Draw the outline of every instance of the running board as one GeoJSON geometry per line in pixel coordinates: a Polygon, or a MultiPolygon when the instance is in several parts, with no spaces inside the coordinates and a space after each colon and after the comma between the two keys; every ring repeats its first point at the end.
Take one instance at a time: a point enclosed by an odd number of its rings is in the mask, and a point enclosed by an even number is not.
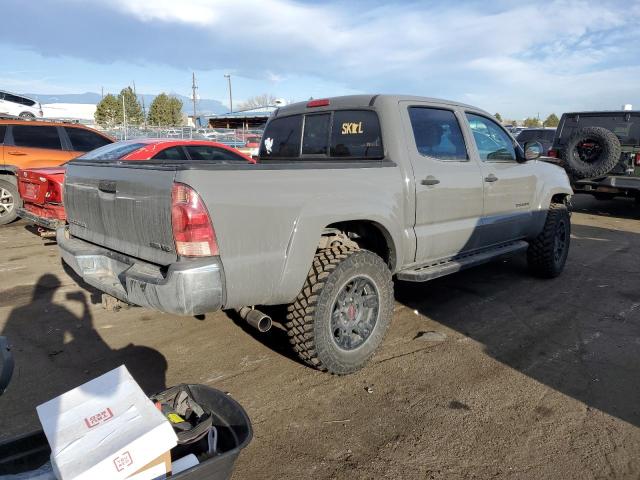
{"type": "Polygon", "coordinates": [[[525,241],[512,242],[471,254],[457,256],[450,260],[413,269],[401,271],[397,273],[397,278],[401,280],[415,282],[422,282],[430,280],[460,271],[464,269],[486,263],[498,257],[505,255],[513,254],[527,249],[529,244],[525,241]]]}

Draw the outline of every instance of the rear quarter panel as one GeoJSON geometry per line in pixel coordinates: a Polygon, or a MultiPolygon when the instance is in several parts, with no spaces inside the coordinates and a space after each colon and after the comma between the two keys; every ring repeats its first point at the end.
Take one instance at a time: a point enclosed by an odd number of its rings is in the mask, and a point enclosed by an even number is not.
{"type": "Polygon", "coordinates": [[[209,211],[216,233],[225,275],[228,308],[260,304],[281,304],[291,302],[300,290],[308,273],[323,229],[328,225],[340,221],[364,219],[374,221],[385,228],[393,240],[400,265],[404,262],[402,244],[412,242],[412,228],[405,230],[404,213],[405,190],[401,171],[397,166],[370,168],[325,168],[279,169],[266,165],[257,165],[248,170],[187,170],[178,172],[176,180],[192,186],[202,197],[209,211]]]}

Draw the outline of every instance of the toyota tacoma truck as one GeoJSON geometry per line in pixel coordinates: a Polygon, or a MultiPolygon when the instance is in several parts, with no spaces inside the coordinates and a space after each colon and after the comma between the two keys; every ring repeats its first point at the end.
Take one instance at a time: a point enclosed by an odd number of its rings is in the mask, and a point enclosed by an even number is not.
{"type": "Polygon", "coordinates": [[[180,315],[193,315],[223,309],[235,309],[253,325],[263,330],[270,326],[256,306],[288,304],[286,318],[281,320],[299,357],[314,368],[346,375],[362,367],[381,343],[391,320],[394,302],[392,277],[411,282],[425,282],[512,253],[526,252],[531,271],[548,279],[562,273],[570,243],[570,218],[567,205],[572,191],[563,168],[537,160],[543,148],[537,143],[520,146],[487,112],[459,103],[413,96],[360,95],[314,100],[282,107],[274,112],[265,127],[257,164],[168,160],[137,162],[80,158],[68,163],[65,186],[65,205],[69,225],[56,231],[62,257],[86,282],[124,302],[180,315]]]}

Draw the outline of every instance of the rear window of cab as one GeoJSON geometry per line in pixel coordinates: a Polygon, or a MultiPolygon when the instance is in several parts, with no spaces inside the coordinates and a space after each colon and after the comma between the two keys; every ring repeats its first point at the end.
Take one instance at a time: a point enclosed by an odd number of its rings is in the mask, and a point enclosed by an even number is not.
{"type": "Polygon", "coordinates": [[[259,154],[261,161],[278,160],[315,160],[338,159],[381,159],[384,155],[379,121],[376,112],[368,110],[337,110],[329,112],[302,114],[276,118],[270,121],[263,135],[259,154]]]}

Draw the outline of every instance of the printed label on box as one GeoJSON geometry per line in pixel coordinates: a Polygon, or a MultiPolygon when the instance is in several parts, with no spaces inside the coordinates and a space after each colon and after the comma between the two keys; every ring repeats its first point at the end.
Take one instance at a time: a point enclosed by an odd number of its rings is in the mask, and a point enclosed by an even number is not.
{"type": "Polygon", "coordinates": [[[132,465],[133,461],[130,453],[127,451],[122,454],[115,458],[114,458],[113,462],[117,471],[120,472],[132,465]]]}
{"type": "Polygon", "coordinates": [[[112,410],[110,408],[106,408],[106,409],[96,414],[84,419],[85,424],[88,428],[92,428],[97,426],[106,422],[114,417],[112,410]]]}

